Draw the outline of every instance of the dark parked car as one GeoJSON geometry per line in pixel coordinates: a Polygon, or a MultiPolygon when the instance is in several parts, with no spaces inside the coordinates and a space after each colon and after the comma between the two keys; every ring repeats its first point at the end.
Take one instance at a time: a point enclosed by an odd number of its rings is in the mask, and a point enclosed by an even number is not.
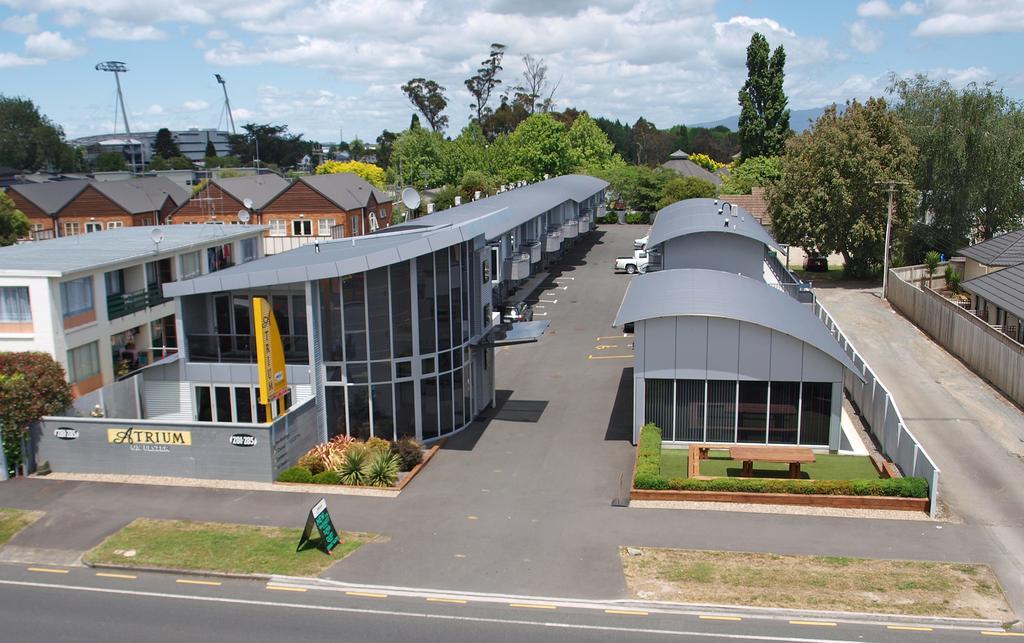
{"type": "Polygon", "coordinates": [[[628,322],[623,325],[623,334],[634,334],[635,330],[635,322],[628,322]]]}
{"type": "Polygon", "coordinates": [[[828,272],[828,261],[827,256],[821,255],[808,255],[805,259],[803,269],[810,272],[828,272]]]}
{"type": "Polygon", "coordinates": [[[516,304],[507,305],[504,309],[502,315],[502,323],[508,323],[526,321],[532,321],[533,317],[533,311],[531,307],[523,301],[516,304]]]}

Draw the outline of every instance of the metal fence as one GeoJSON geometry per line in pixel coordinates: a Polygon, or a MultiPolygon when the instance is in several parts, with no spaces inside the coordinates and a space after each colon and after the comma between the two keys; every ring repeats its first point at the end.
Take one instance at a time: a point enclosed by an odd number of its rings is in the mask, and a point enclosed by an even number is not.
{"type": "MultiPolygon", "coordinates": [[[[911,280],[917,281],[920,265],[890,270],[886,297],[892,305],[945,349],[960,359],[973,371],[988,381],[1019,405],[1024,404],[1024,347],[960,306],[948,300],[929,288],[916,287],[911,280]]],[[[944,283],[941,276],[936,276],[937,282],[944,283]]]]}
{"type": "Polygon", "coordinates": [[[868,431],[876,438],[884,455],[898,466],[904,475],[922,477],[929,481],[930,515],[935,518],[938,510],[939,477],[940,471],[913,434],[907,428],[900,412],[891,395],[870,367],[859,354],[827,310],[819,302],[815,302],[814,311],[854,363],[863,378],[863,383],[854,373],[847,371],[844,376],[844,386],[850,399],[857,407],[868,426],[868,431]]]}

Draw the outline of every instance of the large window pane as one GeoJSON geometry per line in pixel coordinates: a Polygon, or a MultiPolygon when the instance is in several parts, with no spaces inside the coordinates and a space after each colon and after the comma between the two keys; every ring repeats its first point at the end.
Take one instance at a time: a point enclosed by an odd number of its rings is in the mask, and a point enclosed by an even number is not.
{"type": "Polygon", "coordinates": [[[453,393],[452,374],[449,372],[439,376],[439,383],[440,429],[441,434],[447,434],[452,432],[454,428],[453,405],[452,398],[453,393]]]}
{"type": "Polygon", "coordinates": [[[347,387],[348,402],[349,434],[354,437],[365,440],[371,437],[369,402],[369,393],[367,385],[354,385],[347,387]]]}
{"type": "Polygon", "coordinates": [[[645,423],[653,423],[661,429],[663,440],[673,440],[673,394],[674,384],[673,380],[663,379],[645,379],[645,423]]]}
{"type": "Polygon", "coordinates": [[[363,361],[367,360],[364,275],[360,273],[344,277],[342,282],[343,319],[345,335],[345,361],[363,361]]]}
{"type": "Polygon", "coordinates": [[[230,387],[224,386],[217,386],[215,389],[216,415],[218,422],[232,422],[232,408],[230,387]]]}
{"type": "Polygon", "coordinates": [[[395,440],[395,427],[392,402],[392,389],[391,384],[376,384],[371,387],[372,395],[373,435],[389,440],[395,440]]]}
{"type": "Polygon", "coordinates": [[[462,368],[453,372],[453,381],[454,391],[453,400],[455,416],[455,428],[459,429],[466,423],[465,419],[464,396],[464,376],[462,368]]]}
{"type": "Polygon", "coordinates": [[[92,311],[94,307],[93,302],[93,284],[92,277],[91,276],[61,283],[61,293],[63,317],[67,318],[92,311]]]}
{"type": "Polygon", "coordinates": [[[395,420],[396,432],[396,438],[416,437],[415,398],[415,389],[413,381],[395,383],[396,407],[396,416],[395,420]]]}
{"type": "Polygon", "coordinates": [[[6,287],[0,288],[0,322],[13,323],[29,322],[32,321],[31,311],[29,299],[29,291],[27,287],[18,287],[6,287]]]}
{"type": "Polygon", "coordinates": [[[798,408],[800,389],[800,382],[771,382],[770,397],[769,430],[768,440],[770,443],[797,444],[798,408]]]}
{"type": "Polygon", "coordinates": [[[410,357],[412,353],[412,326],[410,278],[409,263],[404,261],[390,266],[391,313],[393,340],[395,357],[410,357]]]}
{"type": "Polygon", "coordinates": [[[68,362],[68,377],[70,384],[78,383],[100,374],[101,370],[99,359],[98,342],[92,342],[73,349],[67,352],[68,362]]]}
{"type": "Polygon", "coordinates": [[[369,320],[369,341],[370,359],[389,359],[391,355],[391,346],[388,287],[388,268],[378,268],[367,273],[367,308],[369,320]]]}
{"type": "Polygon", "coordinates": [[[199,421],[212,421],[212,404],[210,387],[206,386],[197,386],[195,390],[196,396],[196,419],[199,421]]]}
{"type": "Polygon", "coordinates": [[[706,441],[711,442],[735,442],[736,410],[736,392],[737,382],[730,380],[709,380],[707,398],[707,434],[706,441]]]}
{"type": "Polygon", "coordinates": [[[306,316],[306,310],[305,295],[297,295],[292,295],[292,307],[291,334],[297,336],[307,336],[308,332],[306,316]]]}
{"type": "Polygon", "coordinates": [[[433,259],[432,255],[417,257],[417,289],[419,329],[420,354],[432,353],[436,351],[434,281],[433,259]]]}
{"type": "Polygon", "coordinates": [[[832,401],[831,397],[832,383],[820,383],[804,382],[803,387],[800,434],[799,444],[808,445],[828,445],[832,401]]]}
{"type": "Polygon", "coordinates": [[[324,279],[319,282],[320,294],[320,309],[323,344],[323,360],[338,362],[343,361],[343,342],[342,325],[340,304],[341,300],[340,279],[324,279]]]}
{"type": "Polygon", "coordinates": [[[460,345],[462,336],[462,283],[461,246],[457,245],[449,248],[449,254],[451,265],[450,275],[451,295],[452,346],[460,345]]]}
{"type": "Polygon", "coordinates": [[[327,424],[329,437],[333,437],[339,435],[344,435],[347,433],[346,420],[346,410],[345,387],[337,386],[326,386],[325,391],[327,418],[327,424]]]}
{"type": "Polygon", "coordinates": [[[438,437],[437,390],[437,380],[433,377],[426,377],[421,379],[420,383],[421,387],[421,401],[422,419],[423,439],[425,440],[438,437]]]}
{"type": "Polygon", "coordinates": [[[744,381],[739,381],[738,433],[738,442],[753,443],[766,443],[768,388],[768,382],[744,381]]]}
{"type": "Polygon", "coordinates": [[[235,387],[236,413],[236,421],[244,423],[252,422],[252,389],[245,387],[235,387]]]}
{"type": "Polygon", "coordinates": [[[703,441],[705,380],[676,380],[675,441],[703,441]]]}
{"type": "Polygon", "coordinates": [[[451,345],[451,309],[449,275],[448,251],[444,250],[434,253],[437,302],[437,321],[438,351],[449,349],[451,345]]]}

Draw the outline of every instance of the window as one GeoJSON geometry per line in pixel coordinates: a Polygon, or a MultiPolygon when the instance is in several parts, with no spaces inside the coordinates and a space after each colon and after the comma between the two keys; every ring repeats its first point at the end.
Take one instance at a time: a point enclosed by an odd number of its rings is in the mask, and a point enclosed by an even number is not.
{"type": "Polygon", "coordinates": [[[121,270],[106,272],[104,276],[106,292],[107,296],[121,294],[125,293],[124,280],[124,271],[121,270]]]}
{"type": "Polygon", "coordinates": [[[706,442],[735,442],[737,381],[728,380],[709,380],[707,394],[707,433],[706,442]]]}
{"type": "Polygon", "coordinates": [[[270,236],[286,236],[286,222],[281,219],[271,219],[269,223],[270,236]]]}
{"type": "Polygon", "coordinates": [[[318,219],[318,235],[323,236],[330,237],[332,228],[335,224],[335,219],[318,219]]]}
{"type": "Polygon", "coordinates": [[[797,444],[798,414],[800,390],[800,382],[771,382],[770,389],[769,424],[768,442],[772,443],[791,444],[797,444]]]}
{"type": "Polygon", "coordinates": [[[500,248],[497,246],[491,246],[490,275],[490,281],[495,282],[500,280],[500,248]]]}
{"type": "Polygon", "coordinates": [[[69,380],[72,384],[81,382],[97,375],[101,372],[99,360],[98,342],[93,342],[70,350],[67,355],[68,367],[68,376],[69,380]]]}
{"type": "Polygon", "coordinates": [[[75,221],[69,222],[64,222],[64,235],[67,236],[77,235],[81,233],[80,227],[80,223],[75,221]]]}
{"type": "Polygon", "coordinates": [[[85,232],[87,233],[98,232],[103,230],[103,222],[86,222],[85,227],[85,232]]]}
{"type": "Polygon", "coordinates": [[[199,250],[181,255],[181,277],[183,280],[192,278],[201,275],[201,270],[200,255],[199,250]]]}
{"type": "Polygon", "coordinates": [[[832,400],[832,383],[824,383],[804,382],[802,390],[800,433],[799,443],[805,445],[827,445],[829,441],[829,432],[831,420],[832,400]]]}
{"type": "Polygon", "coordinates": [[[310,236],[312,233],[312,221],[308,219],[298,219],[292,221],[292,232],[293,236],[310,236]]]}
{"type": "Polygon", "coordinates": [[[32,321],[28,287],[2,287],[0,290],[0,322],[5,323],[19,323],[32,321]]]}
{"type": "Polygon", "coordinates": [[[362,219],[360,215],[351,215],[349,218],[349,228],[351,236],[359,236],[363,234],[362,223],[362,219]]]}
{"type": "Polygon", "coordinates": [[[225,268],[229,267],[233,265],[231,248],[231,244],[224,245],[210,248],[207,249],[208,272],[212,273],[225,268]]]}
{"type": "Polygon", "coordinates": [[[61,283],[61,299],[64,319],[92,311],[94,307],[93,300],[93,280],[91,276],[61,283]]]}
{"type": "Polygon", "coordinates": [[[675,432],[675,441],[703,441],[705,384],[704,380],[676,380],[675,432]]]}
{"type": "Polygon", "coordinates": [[[240,241],[241,261],[243,263],[257,259],[257,238],[247,238],[240,241]]]}
{"type": "Polygon", "coordinates": [[[768,382],[758,381],[740,381],[739,386],[738,429],[737,441],[743,443],[766,443],[766,438],[768,391],[768,382]]]}
{"type": "Polygon", "coordinates": [[[107,229],[111,229],[122,228],[123,226],[123,222],[121,221],[111,221],[107,222],[107,229]]]}
{"type": "Polygon", "coordinates": [[[672,440],[673,424],[673,381],[666,379],[645,379],[645,423],[652,423],[660,428],[663,440],[672,440]]]}

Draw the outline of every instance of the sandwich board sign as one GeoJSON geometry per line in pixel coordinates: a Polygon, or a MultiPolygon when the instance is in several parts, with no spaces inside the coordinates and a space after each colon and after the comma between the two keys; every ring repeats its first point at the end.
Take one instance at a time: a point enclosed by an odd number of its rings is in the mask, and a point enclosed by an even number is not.
{"type": "Polygon", "coordinates": [[[325,498],[322,499],[310,510],[300,541],[297,547],[297,552],[305,542],[309,543],[314,527],[319,535],[319,545],[326,553],[331,554],[332,550],[340,543],[340,538],[329,513],[325,498]]]}

